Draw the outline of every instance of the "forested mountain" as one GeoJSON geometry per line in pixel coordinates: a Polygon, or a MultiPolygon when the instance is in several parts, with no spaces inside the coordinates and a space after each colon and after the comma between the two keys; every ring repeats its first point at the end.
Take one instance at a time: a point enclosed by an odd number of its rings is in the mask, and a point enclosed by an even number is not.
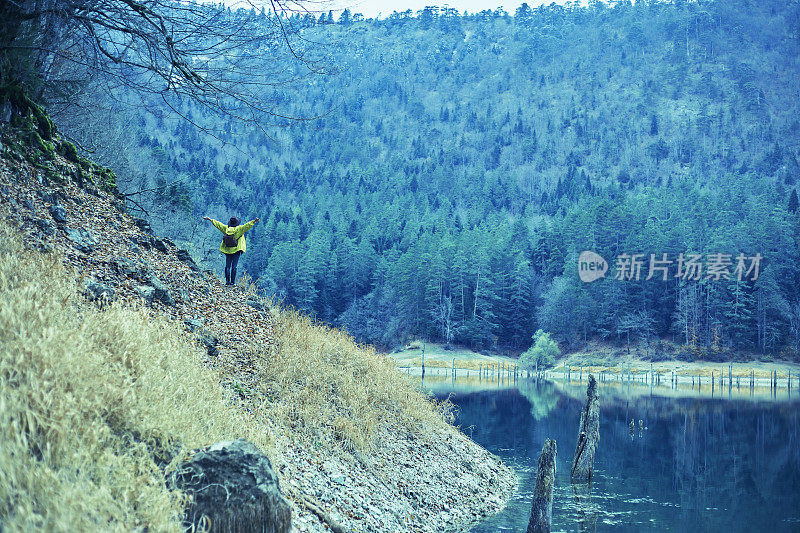
{"type": "MultiPolygon", "coordinates": [[[[348,328],[358,339],[390,347],[414,335],[482,348],[524,349],[538,327],[552,333],[569,349],[592,339],[672,338],[696,356],[725,358],[743,350],[797,355],[800,338],[800,289],[796,185],[800,172],[800,4],[796,0],[676,2],[652,1],[555,5],[533,9],[523,4],[513,16],[500,10],[462,15],[450,9],[428,8],[418,14],[396,13],[384,20],[366,20],[357,15],[292,16],[285,23],[298,31],[310,72],[295,64],[297,82],[274,89],[274,122],[284,127],[261,129],[246,121],[222,120],[179,100],[171,103],[188,121],[165,112],[163,102],[153,99],[154,114],[118,108],[108,120],[128,149],[104,157],[117,168],[126,191],[168,184],[146,208],[170,214],[160,228],[173,238],[213,250],[219,234],[210,228],[197,229],[199,216],[261,218],[264,223],[253,230],[242,265],[269,292],[323,320],[348,328]],[[613,280],[614,259],[622,254],[763,255],[758,279],[613,280]],[[593,249],[613,266],[607,278],[587,285],[577,278],[577,254],[593,249]]],[[[266,18],[262,13],[239,11],[226,16],[266,18]]]]}

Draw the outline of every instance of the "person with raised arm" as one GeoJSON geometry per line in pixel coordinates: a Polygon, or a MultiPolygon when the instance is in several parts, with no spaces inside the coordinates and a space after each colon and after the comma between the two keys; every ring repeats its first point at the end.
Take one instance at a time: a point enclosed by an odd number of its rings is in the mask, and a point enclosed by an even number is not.
{"type": "Polygon", "coordinates": [[[260,219],[256,218],[242,225],[237,217],[231,217],[228,224],[226,225],[205,215],[202,219],[209,221],[218,229],[223,233],[223,239],[219,250],[225,255],[226,259],[225,271],[226,285],[235,285],[237,266],[240,255],[246,251],[246,245],[244,233],[251,229],[260,219]]]}

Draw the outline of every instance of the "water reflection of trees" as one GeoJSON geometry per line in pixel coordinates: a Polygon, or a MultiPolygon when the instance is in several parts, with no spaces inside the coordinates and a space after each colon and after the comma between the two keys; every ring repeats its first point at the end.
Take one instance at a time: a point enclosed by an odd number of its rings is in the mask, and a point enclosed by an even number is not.
{"type": "Polygon", "coordinates": [[[554,387],[549,383],[539,380],[534,381],[530,380],[526,380],[518,383],[518,390],[531,404],[530,412],[535,421],[541,420],[548,416],[558,405],[559,396],[554,387]]]}
{"type": "Polygon", "coordinates": [[[739,529],[745,525],[759,529],[772,525],[783,531],[791,526],[781,520],[789,516],[796,518],[800,509],[800,428],[797,403],[757,403],[744,401],[644,398],[628,401],[619,398],[601,401],[601,427],[607,437],[599,452],[607,473],[622,476],[628,492],[660,500],[675,500],[682,524],[696,524],[698,528],[709,529],[709,514],[714,513],[717,524],[739,529]],[[673,494],[655,494],[650,482],[655,479],[672,479],[673,494]],[[623,450],[612,450],[609,441],[630,443],[623,450]],[[634,438],[630,437],[629,420],[637,420],[634,438]],[[648,428],[639,439],[639,418],[648,428]]]}
{"type": "Polygon", "coordinates": [[[675,421],[672,439],[674,451],[674,484],[681,497],[682,509],[701,515],[704,509],[727,504],[731,515],[750,524],[763,524],[772,522],[776,516],[768,516],[777,507],[800,510],[800,455],[797,404],[777,405],[767,409],[762,406],[743,404],[727,405],[722,401],[711,409],[689,408],[675,421]],[[750,506],[736,506],[735,501],[748,501],[750,506]]]}
{"type": "MultiPolygon", "coordinates": [[[[548,383],[520,383],[519,390],[491,391],[460,395],[452,400],[461,408],[461,423],[475,425],[474,439],[513,463],[521,477],[521,495],[532,487],[536,457],[545,438],[556,438],[559,448],[554,521],[561,529],[587,531],[612,527],[627,531],[645,528],[689,530],[751,530],[796,531],[800,514],[800,403],[786,403],[653,397],[613,398],[601,394],[601,438],[596,461],[597,480],[575,492],[569,484],[569,462],[577,434],[579,414],[583,401],[565,395],[548,383]],[[631,438],[630,420],[637,421],[631,438]],[[648,429],[639,432],[639,419],[648,429]]],[[[494,526],[522,527],[509,515],[494,522],[494,526]]],[[[530,507],[529,493],[524,500],[511,505],[523,515],[530,507]]]]}

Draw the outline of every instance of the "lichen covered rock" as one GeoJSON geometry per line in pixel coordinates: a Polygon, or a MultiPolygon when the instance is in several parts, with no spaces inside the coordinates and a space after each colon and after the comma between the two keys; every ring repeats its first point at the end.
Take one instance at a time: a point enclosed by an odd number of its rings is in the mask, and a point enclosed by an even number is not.
{"type": "Polygon", "coordinates": [[[205,523],[211,532],[232,532],[275,533],[288,532],[291,527],[291,511],[288,503],[281,493],[278,480],[267,457],[258,450],[254,444],[244,440],[217,443],[199,452],[177,472],[174,478],[174,485],[192,497],[192,502],[185,515],[185,526],[198,529],[205,523]]]}

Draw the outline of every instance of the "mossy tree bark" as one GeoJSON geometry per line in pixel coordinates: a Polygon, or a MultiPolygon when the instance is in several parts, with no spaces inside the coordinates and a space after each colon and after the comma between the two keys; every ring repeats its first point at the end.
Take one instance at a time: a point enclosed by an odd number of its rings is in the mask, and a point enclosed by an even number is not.
{"type": "Polygon", "coordinates": [[[590,481],[593,473],[593,465],[596,448],[599,441],[599,404],[596,379],[590,373],[587,391],[587,399],[585,407],[581,415],[578,438],[571,471],[571,482],[585,482],[590,481]]]}
{"type": "Polygon", "coordinates": [[[552,517],[552,497],[555,480],[556,466],[555,461],[557,453],[556,441],[547,438],[544,444],[538,460],[538,465],[530,518],[526,533],[550,533],[552,517]]]}

